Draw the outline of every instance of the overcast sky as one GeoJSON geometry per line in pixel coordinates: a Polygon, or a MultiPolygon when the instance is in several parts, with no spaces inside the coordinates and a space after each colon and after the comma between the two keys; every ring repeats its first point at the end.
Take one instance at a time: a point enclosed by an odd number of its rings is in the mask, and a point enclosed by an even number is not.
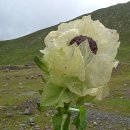
{"type": "Polygon", "coordinates": [[[0,40],[11,39],[23,36],[32,32],[57,24],[61,22],[69,20],[83,14],[85,14],[101,8],[107,7],[118,3],[124,3],[130,1],[128,0],[0,0],[0,40]]]}

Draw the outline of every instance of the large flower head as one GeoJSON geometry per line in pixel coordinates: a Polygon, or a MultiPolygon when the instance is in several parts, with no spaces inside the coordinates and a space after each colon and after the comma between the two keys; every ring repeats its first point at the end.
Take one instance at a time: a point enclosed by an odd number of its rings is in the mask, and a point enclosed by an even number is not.
{"type": "Polygon", "coordinates": [[[63,107],[64,103],[76,102],[79,97],[84,97],[87,95],[94,96],[100,100],[108,94],[108,89],[107,84],[110,79],[113,67],[116,67],[118,63],[115,59],[120,42],[118,42],[119,36],[116,30],[112,30],[107,28],[101,23],[98,20],[94,21],[91,18],[91,16],[85,16],[81,19],[75,20],[67,23],[63,23],[58,26],[58,30],[50,32],[46,37],[44,41],[46,46],[44,50],[40,50],[43,54],[42,62],[47,66],[48,72],[47,77],[48,75],[47,81],[44,87],[43,95],[43,99],[42,101],[43,105],[48,106],[55,105],[59,107],[63,107]]]}

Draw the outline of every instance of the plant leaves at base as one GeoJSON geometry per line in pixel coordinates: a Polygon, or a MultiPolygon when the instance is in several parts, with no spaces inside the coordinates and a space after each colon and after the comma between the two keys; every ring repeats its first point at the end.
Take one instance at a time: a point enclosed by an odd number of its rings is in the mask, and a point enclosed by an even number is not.
{"type": "Polygon", "coordinates": [[[62,115],[58,114],[57,114],[55,115],[54,115],[52,119],[53,127],[54,130],[61,130],[62,119],[62,115]]]}
{"type": "Polygon", "coordinates": [[[70,118],[70,114],[63,114],[59,113],[55,115],[54,116],[52,119],[53,125],[53,129],[56,130],[69,130],[70,118]]]}
{"type": "Polygon", "coordinates": [[[81,106],[79,108],[79,112],[77,117],[74,123],[77,129],[80,130],[86,130],[87,125],[85,124],[87,124],[86,119],[87,114],[86,109],[85,107],[81,106]]]}

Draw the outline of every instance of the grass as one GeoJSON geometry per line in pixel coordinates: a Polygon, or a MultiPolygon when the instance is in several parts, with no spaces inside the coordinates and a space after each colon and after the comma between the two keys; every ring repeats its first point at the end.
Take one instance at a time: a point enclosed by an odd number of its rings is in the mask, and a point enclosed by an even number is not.
{"type": "Polygon", "coordinates": [[[52,27],[41,30],[38,31],[29,35],[16,39],[9,40],[5,41],[0,41],[0,59],[3,59],[0,61],[0,65],[12,65],[27,64],[34,63],[33,60],[33,59],[36,55],[40,55],[40,54],[39,50],[43,49],[45,46],[43,40],[46,35],[52,30],[55,30],[56,28],[56,26],[52,26],[52,27]]]}
{"type": "MultiPolygon", "coordinates": [[[[45,117],[45,113],[40,113],[36,110],[34,110],[34,112],[35,114],[29,116],[27,115],[22,115],[17,113],[23,112],[25,111],[26,105],[26,101],[31,100],[35,98],[39,98],[39,95],[38,90],[43,88],[43,84],[44,85],[40,77],[37,76],[42,73],[41,72],[38,68],[29,68],[31,69],[12,70],[5,72],[2,70],[0,70],[0,92],[1,90],[0,99],[0,106],[4,106],[8,108],[6,109],[0,109],[0,128],[1,130],[5,128],[8,130],[17,130],[21,128],[19,127],[22,127],[28,130],[32,128],[27,122],[28,122],[30,118],[35,118],[35,122],[36,124],[40,124],[40,127],[44,128],[47,123],[48,119],[48,117],[44,118],[46,119],[42,118],[45,117]],[[10,112],[14,114],[13,115],[12,117],[8,117],[7,118],[6,113],[10,112]],[[32,79],[31,76],[33,76],[37,77],[36,79],[32,79]],[[16,106],[21,108],[17,109],[14,108],[16,106]],[[26,77],[29,77],[29,79],[26,79],[26,77]],[[25,106],[24,104],[25,101],[25,106]]],[[[34,107],[33,105],[32,107],[34,107]]]]}
{"type": "MultiPolygon", "coordinates": [[[[39,98],[39,95],[38,90],[43,88],[44,85],[41,79],[38,75],[43,73],[38,69],[40,68],[28,68],[30,69],[13,70],[6,72],[2,70],[0,70],[0,89],[1,93],[0,98],[0,106],[6,106],[8,110],[1,109],[0,112],[1,116],[0,117],[1,122],[0,127],[1,130],[5,127],[9,130],[21,129],[20,128],[23,123],[23,126],[21,127],[25,127],[25,129],[32,129],[34,128],[27,123],[30,118],[34,118],[35,119],[35,123],[39,125],[41,127],[39,128],[44,128],[48,123],[50,121],[50,117],[45,116],[46,111],[45,109],[43,113],[40,113],[36,110],[34,110],[34,114],[29,116],[27,115],[19,115],[18,113],[25,110],[25,106],[21,104],[26,104],[26,101],[31,100],[37,98],[39,98]],[[10,111],[14,113],[12,117],[6,117],[6,113],[9,111],[10,113],[10,111]],[[20,108],[15,110],[14,108],[15,106],[19,106],[20,108]],[[36,76],[37,78],[36,79],[32,79],[31,76],[36,76]],[[26,77],[30,77],[27,80],[26,77]]],[[[114,69],[111,80],[108,85],[109,85],[110,89],[110,96],[107,98],[101,101],[94,101],[94,108],[92,109],[97,109],[100,111],[108,111],[119,114],[123,115],[130,116],[130,95],[129,97],[130,91],[130,64],[128,63],[121,63],[115,71],[114,69]]]]}
{"type": "Polygon", "coordinates": [[[120,61],[129,63],[128,62],[130,63],[130,44],[126,42],[121,42],[118,52],[117,59],[120,61]]]}
{"type": "MultiPolygon", "coordinates": [[[[11,105],[16,103],[14,102],[21,102],[22,100],[27,98],[27,96],[29,97],[30,95],[26,93],[30,92],[34,91],[34,92],[38,90],[37,87],[39,88],[43,86],[43,85],[39,83],[41,82],[39,78],[37,79],[31,79],[31,76],[33,76],[35,72],[35,75],[39,75],[38,74],[37,70],[33,69],[28,69],[30,70],[24,69],[26,70],[14,70],[7,72],[0,71],[2,72],[0,72],[1,78],[0,77],[1,82],[0,83],[1,89],[0,89],[2,93],[1,92],[0,98],[1,96],[0,103],[2,105],[7,105],[5,104],[11,105]],[[27,80],[26,77],[29,76],[30,76],[30,79],[27,80]]],[[[37,92],[36,95],[38,95],[37,92]]]]}
{"type": "Polygon", "coordinates": [[[121,114],[126,116],[130,116],[130,100],[128,99],[120,99],[120,97],[117,98],[117,96],[114,100],[114,98],[110,98],[106,99],[101,102],[96,102],[98,108],[100,108],[100,110],[107,111],[118,114],[120,113],[121,116],[121,114]]]}

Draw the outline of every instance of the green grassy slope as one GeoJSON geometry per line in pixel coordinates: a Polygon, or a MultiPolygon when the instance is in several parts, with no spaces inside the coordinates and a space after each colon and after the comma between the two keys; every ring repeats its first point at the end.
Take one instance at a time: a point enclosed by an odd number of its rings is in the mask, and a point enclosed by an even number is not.
{"type": "MultiPolygon", "coordinates": [[[[37,55],[40,55],[39,50],[43,49],[44,47],[44,45],[43,40],[48,33],[53,30],[56,30],[57,26],[53,26],[36,32],[31,34],[17,39],[5,41],[0,41],[0,65],[17,64],[21,64],[32,63],[33,61],[33,57],[37,55]]],[[[95,11],[91,13],[93,19],[98,19],[107,27],[113,29],[117,29],[120,34],[121,47],[119,48],[118,59],[123,62],[129,62],[130,60],[130,2],[124,4],[120,4],[106,8],[95,11]]]]}
{"type": "Polygon", "coordinates": [[[0,41],[0,65],[6,65],[11,64],[9,65],[17,64],[21,64],[32,63],[33,61],[33,57],[40,54],[39,51],[40,50],[45,47],[44,46],[43,40],[44,38],[50,31],[55,29],[56,27],[54,26],[52,27],[41,30],[38,31],[26,36],[16,39],[4,41],[0,41]]]}

